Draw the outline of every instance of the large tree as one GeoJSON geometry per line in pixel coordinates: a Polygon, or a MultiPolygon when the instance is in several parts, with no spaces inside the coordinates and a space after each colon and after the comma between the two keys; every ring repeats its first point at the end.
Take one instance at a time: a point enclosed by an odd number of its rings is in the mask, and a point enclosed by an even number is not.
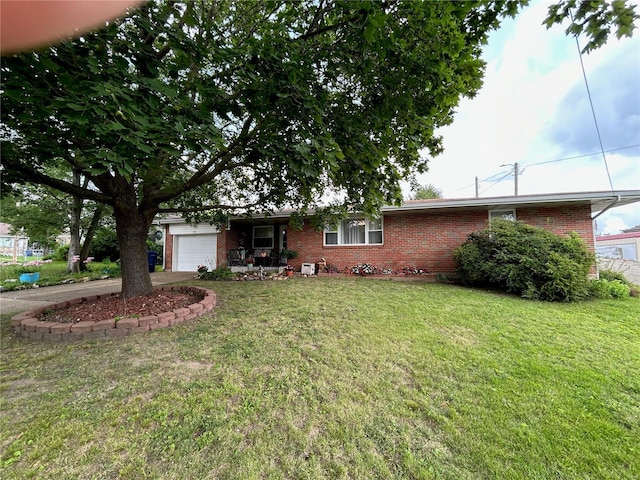
{"type": "Polygon", "coordinates": [[[412,188],[412,192],[409,198],[411,200],[418,200],[439,199],[443,198],[443,191],[432,184],[420,185],[416,183],[412,188]]]}
{"type": "Polygon", "coordinates": [[[427,169],[427,157],[418,153],[424,149],[434,156],[442,150],[440,139],[433,132],[450,121],[460,96],[473,96],[481,86],[484,65],[480,57],[482,44],[504,15],[514,15],[522,2],[455,2],[314,0],[308,1],[203,1],[149,3],[100,31],[39,51],[7,57],[2,63],[2,158],[5,169],[74,195],[112,206],[121,253],[124,296],[150,293],[145,241],[152,218],[159,213],[171,212],[220,218],[220,214],[243,208],[266,210],[286,206],[309,207],[331,189],[346,207],[369,212],[401,200],[400,180],[427,169]],[[60,160],[90,180],[86,186],[46,175],[41,167],[60,160]]]}

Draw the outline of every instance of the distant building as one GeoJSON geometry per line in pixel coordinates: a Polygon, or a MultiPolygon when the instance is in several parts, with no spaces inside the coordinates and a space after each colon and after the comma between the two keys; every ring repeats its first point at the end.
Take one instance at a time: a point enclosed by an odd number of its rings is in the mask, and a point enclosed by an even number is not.
{"type": "Polygon", "coordinates": [[[23,234],[10,234],[11,229],[11,225],[4,223],[0,223],[0,255],[4,257],[9,257],[14,261],[25,255],[29,242],[29,238],[23,234]]]}
{"type": "Polygon", "coordinates": [[[600,236],[596,237],[596,252],[599,257],[620,260],[627,260],[638,261],[640,257],[640,230],[636,231],[627,231],[621,234],[600,236]]]}

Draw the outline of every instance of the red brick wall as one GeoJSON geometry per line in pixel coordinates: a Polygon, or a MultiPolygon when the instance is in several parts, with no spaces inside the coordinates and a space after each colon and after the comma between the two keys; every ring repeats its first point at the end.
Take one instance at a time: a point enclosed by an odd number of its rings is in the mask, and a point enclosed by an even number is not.
{"type": "Polygon", "coordinates": [[[229,237],[234,235],[234,231],[223,228],[220,233],[217,234],[217,242],[216,255],[217,263],[216,267],[222,266],[226,266],[228,262],[227,254],[229,241],[229,237]]]}
{"type": "Polygon", "coordinates": [[[543,208],[545,207],[517,210],[516,215],[517,219],[531,225],[549,230],[556,234],[562,235],[573,231],[579,234],[591,250],[594,250],[594,240],[593,223],[591,219],[591,211],[589,205],[579,205],[577,206],[569,206],[561,208],[543,208]]]}
{"type": "MultiPolygon", "coordinates": [[[[288,247],[301,253],[298,257],[288,262],[298,270],[302,263],[317,263],[321,258],[325,258],[327,263],[340,269],[360,263],[369,263],[382,268],[399,269],[405,267],[414,267],[426,269],[432,273],[454,272],[455,268],[453,257],[453,250],[464,242],[469,234],[485,227],[488,220],[488,210],[460,211],[385,214],[383,218],[384,226],[384,244],[367,246],[323,246],[323,233],[314,231],[307,223],[302,231],[288,230],[288,247]]],[[[578,232],[592,250],[594,245],[590,205],[568,207],[517,209],[516,214],[518,220],[552,231],[557,234],[565,234],[571,231],[578,232]]]]}
{"type": "Polygon", "coordinates": [[[164,254],[165,258],[164,260],[165,264],[164,266],[164,270],[170,272],[172,271],[172,266],[173,244],[173,240],[174,238],[170,231],[170,225],[167,225],[165,235],[164,254]]]}

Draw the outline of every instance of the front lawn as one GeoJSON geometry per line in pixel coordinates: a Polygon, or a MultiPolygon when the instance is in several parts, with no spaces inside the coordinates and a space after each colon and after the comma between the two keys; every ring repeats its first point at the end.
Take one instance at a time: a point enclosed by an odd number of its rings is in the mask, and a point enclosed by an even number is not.
{"type": "Polygon", "coordinates": [[[506,295],[446,285],[350,278],[252,282],[194,282],[217,290],[219,303],[216,313],[183,325],[117,340],[93,343],[41,344],[13,338],[5,315],[2,324],[0,477],[4,479],[141,478],[164,479],[336,478],[541,479],[635,479],[640,474],[640,300],[636,298],[557,304],[529,301],[506,295]]]}

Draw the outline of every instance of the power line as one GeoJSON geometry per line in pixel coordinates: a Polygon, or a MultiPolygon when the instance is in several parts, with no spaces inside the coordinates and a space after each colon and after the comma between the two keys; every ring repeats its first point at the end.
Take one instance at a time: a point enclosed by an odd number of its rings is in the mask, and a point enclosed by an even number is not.
{"type": "Polygon", "coordinates": [[[481,192],[479,193],[486,193],[486,192],[497,184],[499,183],[505,178],[511,174],[511,171],[509,171],[501,177],[488,187],[481,192]]]}
{"type": "MultiPolygon", "coordinates": [[[[501,181],[507,175],[511,173],[510,169],[505,175],[505,171],[501,171],[497,173],[493,174],[486,178],[481,180],[478,180],[479,183],[486,182],[490,181],[497,177],[501,175],[503,175],[497,182],[501,181]]],[[[450,191],[450,193],[454,193],[471,187],[475,185],[475,182],[474,182],[458,189],[450,191]]]]}
{"type": "MultiPolygon", "coordinates": [[[[597,155],[603,153],[600,151],[596,151],[598,152],[594,152],[587,154],[583,154],[575,156],[546,161],[528,164],[523,166],[526,167],[546,164],[555,163],[570,160],[593,156],[593,155],[597,155]]],[[[633,145],[611,149],[606,150],[603,152],[608,153],[628,149],[640,147],[640,144],[633,145]]]]}
{"type": "MultiPolygon", "coordinates": [[[[595,152],[550,160],[539,162],[526,164],[522,164],[521,174],[528,167],[555,163],[578,159],[597,155],[602,153],[600,150],[595,152]]],[[[489,182],[498,177],[501,176],[499,179],[486,189],[485,188],[484,192],[507,177],[506,176],[513,172],[510,170],[505,174],[504,169],[481,180],[478,180],[479,183],[489,182]]],[[[605,153],[609,153],[624,150],[640,147],[640,143],[606,150],[605,153]]],[[[447,191],[451,194],[474,187],[475,182],[453,190],[447,191]]]]}
{"type": "MultiPolygon", "coordinates": [[[[580,62],[581,67],[586,88],[590,106],[592,113],[594,122],[601,151],[607,174],[611,189],[612,192],[614,189],[603,145],[595,111],[584,66],[583,61],[582,54],[579,42],[578,35],[575,36],[576,45],[578,50],[580,62]]],[[[573,15],[569,10],[571,20],[573,23],[573,15]]]]}

